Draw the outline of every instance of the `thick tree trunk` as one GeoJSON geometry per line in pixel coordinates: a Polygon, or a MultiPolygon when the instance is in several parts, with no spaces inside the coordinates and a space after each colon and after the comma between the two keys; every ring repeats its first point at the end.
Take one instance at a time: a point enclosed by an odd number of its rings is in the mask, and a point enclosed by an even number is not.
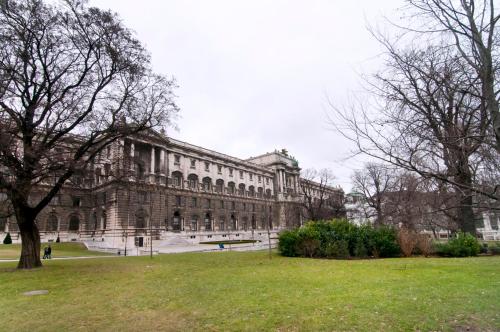
{"type": "Polygon", "coordinates": [[[18,265],[18,269],[30,269],[35,268],[43,266],[40,259],[40,238],[39,231],[34,221],[34,218],[25,217],[24,216],[25,220],[18,220],[22,243],[22,247],[20,259],[18,265]]]}
{"type": "Polygon", "coordinates": [[[474,213],[472,205],[473,205],[473,200],[472,195],[469,195],[462,193],[459,198],[459,204],[457,220],[459,227],[462,232],[469,233],[475,235],[476,231],[474,213]]]}

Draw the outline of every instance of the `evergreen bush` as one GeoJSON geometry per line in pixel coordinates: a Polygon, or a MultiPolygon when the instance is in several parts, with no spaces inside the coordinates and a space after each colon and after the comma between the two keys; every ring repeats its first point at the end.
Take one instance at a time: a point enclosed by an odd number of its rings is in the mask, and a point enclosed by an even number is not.
{"type": "Polygon", "coordinates": [[[3,244],[12,244],[12,239],[10,233],[8,232],[5,237],[3,241],[3,244]]]}
{"type": "Polygon", "coordinates": [[[436,253],[441,256],[454,257],[461,257],[476,256],[480,253],[481,247],[476,237],[468,233],[459,232],[455,236],[446,243],[436,243],[436,253]]]}
{"type": "Polygon", "coordinates": [[[397,240],[396,232],[393,228],[387,227],[381,227],[376,229],[370,225],[357,226],[345,220],[334,220],[328,221],[310,222],[298,229],[285,231],[280,234],[278,248],[283,256],[294,257],[298,256],[307,257],[345,258],[354,257],[358,257],[363,258],[372,255],[378,257],[392,257],[400,255],[400,250],[397,240]]]}

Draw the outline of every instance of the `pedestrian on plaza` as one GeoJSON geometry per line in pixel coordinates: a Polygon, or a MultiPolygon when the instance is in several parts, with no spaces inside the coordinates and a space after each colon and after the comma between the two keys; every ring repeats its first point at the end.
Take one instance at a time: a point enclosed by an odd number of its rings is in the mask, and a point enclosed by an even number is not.
{"type": "Polygon", "coordinates": [[[50,244],[47,249],[47,258],[50,259],[51,259],[51,254],[52,250],[50,244]]]}

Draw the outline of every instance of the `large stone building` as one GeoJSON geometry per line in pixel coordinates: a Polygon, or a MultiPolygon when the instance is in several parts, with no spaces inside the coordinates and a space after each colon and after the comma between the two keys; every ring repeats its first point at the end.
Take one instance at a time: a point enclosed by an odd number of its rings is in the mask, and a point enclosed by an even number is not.
{"type": "MultiPolygon", "coordinates": [[[[147,135],[137,136],[114,143],[102,152],[91,164],[87,173],[76,175],[38,216],[37,223],[41,233],[42,241],[55,241],[58,237],[62,241],[84,241],[115,249],[127,247],[148,247],[153,240],[153,246],[167,245],[173,243],[198,243],[202,241],[238,239],[264,239],[282,229],[300,225],[303,220],[302,199],[300,192],[300,169],[296,160],[283,151],[270,153],[244,160],[170,138],[158,133],[153,132],[147,135]]],[[[0,232],[10,232],[15,241],[20,239],[14,217],[0,218],[0,232]]],[[[342,189],[328,187],[328,195],[342,202],[342,189]]],[[[37,190],[43,192],[44,186],[40,185],[37,190]]],[[[36,191],[32,200],[38,199],[36,191]]]]}

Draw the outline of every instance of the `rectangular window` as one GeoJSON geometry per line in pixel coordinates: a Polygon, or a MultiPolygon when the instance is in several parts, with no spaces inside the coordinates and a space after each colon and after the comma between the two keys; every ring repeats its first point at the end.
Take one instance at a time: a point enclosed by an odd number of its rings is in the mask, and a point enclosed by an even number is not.
{"type": "Polygon", "coordinates": [[[229,176],[231,176],[232,178],[233,174],[233,169],[231,168],[229,168],[229,176]]]}
{"type": "Polygon", "coordinates": [[[210,169],[210,163],[209,162],[205,162],[205,171],[209,171],[210,169]]]}
{"type": "Polygon", "coordinates": [[[180,155],[174,155],[174,164],[179,165],[180,163],[180,157],[181,159],[180,155]]]}
{"type": "Polygon", "coordinates": [[[233,200],[231,203],[231,209],[234,210],[236,209],[236,204],[233,200]]]}
{"type": "Polygon", "coordinates": [[[254,204],[252,204],[252,212],[255,212],[256,210],[256,205],[254,204]]]}
{"type": "Polygon", "coordinates": [[[252,181],[253,181],[253,175],[251,172],[249,175],[249,180],[252,181]]]}
{"type": "Polygon", "coordinates": [[[191,168],[195,168],[196,166],[196,160],[192,159],[191,158],[191,162],[190,166],[191,168]]]}
{"type": "Polygon", "coordinates": [[[259,174],[258,179],[258,183],[261,183],[261,177],[259,174]]]}
{"type": "Polygon", "coordinates": [[[269,184],[269,178],[266,178],[266,184],[269,184]]]}
{"type": "Polygon", "coordinates": [[[191,206],[192,207],[197,207],[197,199],[196,197],[192,197],[191,206]]]}
{"type": "Polygon", "coordinates": [[[222,166],[218,165],[217,167],[218,171],[218,174],[222,174],[222,166]]]}
{"type": "Polygon", "coordinates": [[[243,179],[244,173],[243,171],[238,172],[240,173],[240,179],[243,179]]]}
{"type": "Polygon", "coordinates": [[[246,203],[243,203],[242,206],[242,210],[245,211],[246,211],[246,203]]]}
{"type": "Polygon", "coordinates": [[[223,209],[224,209],[224,202],[222,199],[220,202],[220,208],[223,209]]]}
{"type": "Polygon", "coordinates": [[[81,198],[79,197],[72,197],[72,203],[73,207],[80,207],[81,205],[81,198]]]}
{"type": "Polygon", "coordinates": [[[206,208],[210,209],[211,207],[211,200],[210,199],[206,199],[206,208]]]}
{"type": "Polygon", "coordinates": [[[176,206],[181,206],[181,196],[175,196],[175,202],[176,206]]]}

